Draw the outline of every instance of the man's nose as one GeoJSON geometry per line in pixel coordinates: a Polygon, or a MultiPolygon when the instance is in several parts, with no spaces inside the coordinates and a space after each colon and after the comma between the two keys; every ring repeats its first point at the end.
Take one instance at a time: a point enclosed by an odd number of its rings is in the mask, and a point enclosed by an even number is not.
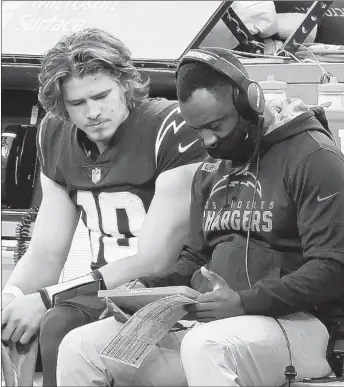
{"type": "Polygon", "coordinates": [[[98,102],[96,101],[91,101],[87,103],[87,110],[86,114],[87,118],[91,119],[95,119],[101,114],[101,110],[98,102]]]}
{"type": "Polygon", "coordinates": [[[202,129],[199,131],[201,138],[202,136],[204,146],[206,147],[210,147],[214,145],[218,140],[218,137],[214,134],[212,130],[208,129],[202,129]]]}

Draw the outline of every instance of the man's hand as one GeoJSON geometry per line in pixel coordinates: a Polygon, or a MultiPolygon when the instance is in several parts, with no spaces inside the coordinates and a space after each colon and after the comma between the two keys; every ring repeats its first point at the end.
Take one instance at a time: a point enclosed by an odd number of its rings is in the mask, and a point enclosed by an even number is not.
{"type": "Polygon", "coordinates": [[[123,284],[115,288],[118,289],[133,289],[146,288],[146,287],[142,282],[135,280],[134,281],[130,281],[123,284]]]}
{"type": "Polygon", "coordinates": [[[43,303],[39,292],[19,297],[10,302],[4,309],[2,313],[2,341],[7,341],[18,342],[25,344],[29,342],[31,338],[37,331],[43,317],[46,312],[46,308],[43,303]]]}
{"type": "Polygon", "coordinates": [[[16,297],[16,296],[10,293],[2,293],[1,298],[1,310],[4,310],[16,297]]]}
{"type": "MultiPolygon", "coordinates": [[[[100,315],[99,320],[103,319],[110,316],[111,315],[118,321],[124,323],[129,319],[130,315],[124,313],[112,300],[105,296],[104,301],[106,302],[106,306],[107,306],[103,313],[100,315]]],[[[145,288],[146,286],[141,282],[137,280],[132,280],[134,281],[127,282],[115,288],[118,289],[132,289],[145,288]]]]}
{"type": "Polygon", "coordinates": [[[244,314],[243,306],[239,294],[230,288],[223,278],[213,272],[208,270],[204,267],[201,268],[202,275],[209,280],[213,286],[213,291],[201,295],[195,300],[199,303],[186,306],[189,313],[183,319],[194,320],[205,322],[237,316],[244,314]]]}

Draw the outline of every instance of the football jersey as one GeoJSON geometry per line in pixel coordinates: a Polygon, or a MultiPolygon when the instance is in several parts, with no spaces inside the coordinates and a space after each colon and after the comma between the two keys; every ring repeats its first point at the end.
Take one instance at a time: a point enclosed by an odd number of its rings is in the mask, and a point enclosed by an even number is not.
{"type": "Polygon", "coordinates": [[[197,132],[186,125],[177,102],[164,99],[150,99],[131,111],[128,117],[118,128],[106,149],[95,160],[89,157],[78,140],[80,131],[75,125],[52,117],[48,115],[43,119],[37,138],[39,156],[43,174],[64,187],[73,201],[81,210],[82,218],[89,231],[92,256],[92,268],[98,268],[105,264],[137,253],[138,240],[145,217],[155,192],[155,181],[161,173],[174,168],[203,160],[206,155],[197,132]]]}

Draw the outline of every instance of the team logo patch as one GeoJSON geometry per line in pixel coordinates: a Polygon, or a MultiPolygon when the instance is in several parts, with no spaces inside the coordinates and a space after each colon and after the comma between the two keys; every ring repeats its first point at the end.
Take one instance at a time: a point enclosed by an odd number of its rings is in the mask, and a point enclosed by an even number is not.
{"type": "Polygon", "coordinates": [[[97,184],[101,179],[101,169],[99,168],[94,168],[93,170],[92,168],[91,175],[91,181],[95,184],[97,184]]]}
{"type": "Polygon", "coordinates": [[[204,163],[201,169],[203,171],[209,172],[213,172],[213,171],[217,170],[220,164],[221,160],[219,160],[215,163],[210,163],[208,162],[204,163]]]}
{"type": "Polygon", "coordinates": [[[9,154],[9,146],[8,148],[7,144],[2,144],[1,149],[1,154],[3,158],[7,158],[9,154]]]}
{"type": "Polygon", "coordinates": [[[83,166],[83,170],[87,175],[93,184],[97,184],[104,179],[113,165],[114,164],[109,163],[108,164],[104,164],[95,166],[83,166]]]}
{"type": "MultiPolygon", "coordinates": [[[[232,177],[228,186],[229,187],[236,187],[241,184],[242,185],[256,189],[256,191],[260,198],[262,198],[262,189],[261,184],[254,174],[248,171],[244,172],[236,175],[238,176],[242,176],[240,179],[234,180],[234,176],[232,177]]],[[[227,185],[227,183],[228,175],[224,175],[213,187],[211,192],[210,193],[209,198],[210,198],[218,191],[226,189],[227,185]]]]}

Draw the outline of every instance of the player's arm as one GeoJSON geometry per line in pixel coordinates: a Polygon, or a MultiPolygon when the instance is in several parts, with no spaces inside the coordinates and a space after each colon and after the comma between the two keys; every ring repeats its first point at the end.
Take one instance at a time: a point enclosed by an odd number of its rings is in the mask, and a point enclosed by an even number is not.
{"type": "Polygon", "coordinates": [[[2,328],[2,340],[16,342],[27,343],[36,332],[49,305],[45,303],[41,295],[37,290],[48,285],[56,284],[68,253],[76,227],[78,216],[76,208],[63,188],[42,174],[41,180],[43,195],[42,202],[37,216],[29,249],[24,255],[16,266],[2,294],[2,314],[1,318],[2,328]]]}
{"type": "Polygon", "coordinates": [[[186,127],[177,105],[172,103],[167,109],[157,115],[155,122],[157,133],[155,148],[156,175],[158,176],[155,182],[155,193],[140,233],[138,244],[138,253],[131,257],[115,261],[78,279],[62,284],[51,286],[45,289],[43,294],[47,307],[54,306],[55,295],[76,286],[85,285],[97,281],[101,282],[98,286],[112,288],[143,275],[158,273],[170,266],[177,260],[188,233],[188,226],[192,179],[197,168],[204,156],[204,150],[195,131],[186,127]]]}
{"type": "Polygon", "coordinates": [[[155,193],[139,236],[138,249],[137,255],[116,261],[99,269],[103,275],[107,287],[112,288],[130,280],[147,275],[157,275],[173,265],[177,260],[188,236],[192,181],[196,170],[205,156],[205,152],[197,133],[186,125],[185,121],[180,113],[180,109],[177,103],[172,103],[167,108],[162,110],[156,117],[157,132],[155,146],[156,175],[158,176],[155,185],[155,193]]]}
{"type": "Polygon", "coordinates": [[[47,177],[42,172],[41,177],[41,181],[43,197],[35,223],[32,236],[28,250],[19,261],[9,279],[7,284],[16,286],[22,290],[24,294],[32,293],[43,287],[57,283],[60,274],[68,254],[77,223],[78,217],[78,213],[76,207],[69,197],[68,194],[64,188],[47,177]]]}
{"type": "Polygon", "coordinates": [[[182,285],[189,286],[193,274],[204,265],[210,261],[213,248],[207,245],[204,239],[202,223],[203,223],[203,215],[205,203],[202,191],[203,180],[201,171],[198,169],[193,180],[191,194],[191,201],[189,221],[189,231],[187,243],[183,247],[183,249],[177,262],[166,270],[156,275],[150,275],[139,278],[139,282],[147,287],[177,286],[182,285]]]}
{"type": "Polygon", "coordinates": [[[113,288],[125,282],[142,276],[158,274],[174,264],[177,260],[188,235],[190,203],[191,199],[191,186],[194,174],[200,163],[193,163],[168,170],[160,174],[156,181],[156,190],[139,237],[138,254],[124,259],[113,262],[99,269],[103,277],[108,288],[113,288]]]}
{"type": "Polygon", "coordinates": [[[39,295],[44,303],[46,310],[54,306],[56,295],[66,292],[75,287],[84,286],[98,282],[100,288],[113,288],[138,277],[148,275],[153,275],[161,272],[175,263],[188,235],[188,229],[191,189],[192,178],[199,163],[193,163],[169,170],[159,175],[156,181],[156,190],[140,234],[137,255],[118,260],[104,266],[84,276],[62,283],[42,288],[39,295]]]}

